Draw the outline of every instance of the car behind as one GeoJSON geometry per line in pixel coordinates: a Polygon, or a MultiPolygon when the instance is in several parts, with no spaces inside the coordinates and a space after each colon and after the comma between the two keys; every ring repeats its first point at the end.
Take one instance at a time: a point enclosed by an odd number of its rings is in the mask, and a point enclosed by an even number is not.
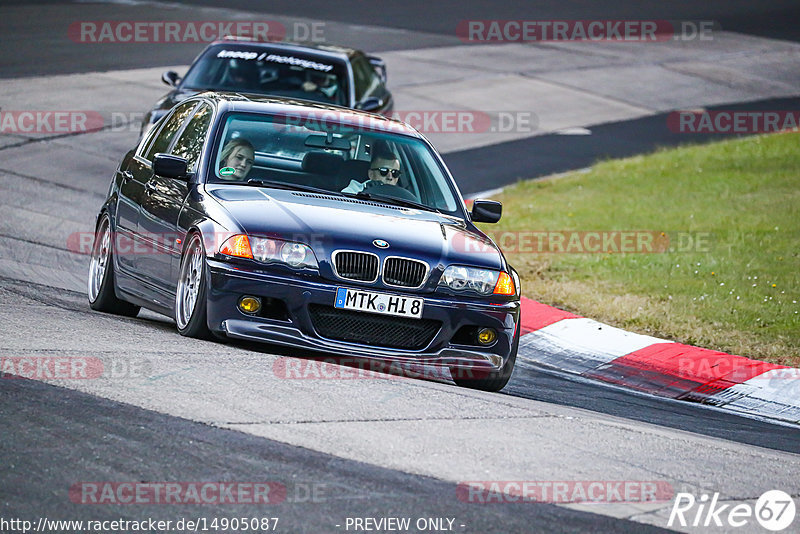
{"type": "Polygon", "coordinates": [[[238,37],[230,37],[211,44],[195,59],[183,79],[174,71],[163,72],[162,81],[174,89],[160,99],[144,118],[141,129],[143,134],[176,104],[189,97],[204,91],[227,91],[302,99],[369,111],[388,115],[393,109],[392,93],[386,88],[387,75],[385,63],[379,58],[354,49],[329,45],[288,42],[260,42],[238,37]]]}

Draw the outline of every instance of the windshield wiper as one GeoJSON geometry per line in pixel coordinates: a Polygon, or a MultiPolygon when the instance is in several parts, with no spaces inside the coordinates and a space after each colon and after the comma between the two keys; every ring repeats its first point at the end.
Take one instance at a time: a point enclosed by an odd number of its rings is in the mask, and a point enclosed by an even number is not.
{"type": "Polygon", "coordinates": [[[250,179],[245,183],[248,185],[271,187],[281,189],[293,190],[318,193],[328,195],[339,196],[343,196],[342,193],[305,185],[270,180],[254,179],[250,179]]]}
{"type": "Polygon", "coordinates": [[[440,210],[415,201],[394,197],[374,194],[362,191],[352,195],[347,195],[361,199],[377,201],[401,206],[415,208],[435,212],[441,214],[440,210]]]}

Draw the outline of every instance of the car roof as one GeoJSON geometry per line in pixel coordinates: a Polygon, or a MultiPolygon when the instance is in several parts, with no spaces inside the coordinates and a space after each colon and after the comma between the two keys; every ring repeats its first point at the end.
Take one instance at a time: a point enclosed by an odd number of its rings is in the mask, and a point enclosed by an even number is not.
{"type": "Polygon", "coordinates": [[[310,42],[285,40],[286,41],[260,41],[246,37],[238,36],[228,36],[221,40],[214,41],[209,47],[217,45],[222,45],[234,48],[241,46],[254,47],[272,50],[305,54],[332,59],[347,60],[351,59],[354,55],[364,54],[361,51],[351,48],[333,45],[310,42]]]}
{"type": "Polygon", "coordinates": [[[288,98],[250,94],[207,91],[191,97],[194,99],[203,99],[215,102],[220,112],[230,111],[272,114],[296,114],[302,117],[310,116],[317,120],[330,121],[352,126],[397,133],[425,140],[423,135],[414,128],[401,121],[373,113],[334,105],[288,98]]]}

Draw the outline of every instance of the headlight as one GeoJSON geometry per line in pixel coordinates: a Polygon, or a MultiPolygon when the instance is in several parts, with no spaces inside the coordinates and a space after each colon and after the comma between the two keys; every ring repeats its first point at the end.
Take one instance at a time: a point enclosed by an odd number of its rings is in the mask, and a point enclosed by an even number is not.
{"type": "Polygon", "coordinates": [[[471,269],[457,266],[452,266],[447,268],[443,274],[440,284],[443,284],[455,290],[464,290],[469,289],[468,286],[471,269]]]}
{"type": "Polygon", "coordinates": [[[295,268],[319,268],[315,256],[311,248],[304,244],[268,238],[253,237],[240,234],[228,238],[220,248],[220,253],[227,255],[252,259],[264,263],[283,263],[295,268]]]}
{"type": "Polygon", "coordinates": [[[282,261],[294,267],[307,266],[318,267],[313,253],[310,248],[305,245],[298,243],[292,243],[286,242],[281,246],[280,255],[281,261],[282,261]]]}
{"type": "Polygon", "coordinates": [[[314,254],[311,248],[301,243],[291,242],[268,238],[250,237],[254,260],[266,263],[275,262],[284,263],[295,268],[319,268],[314,254]]]}
{"type": "Polygon", "coordinates": [[[473,291],[483,295],[488,295],[493,293],[509,295],[513,293],[508,293],[507,284],[498,284],[498,281],[509,280],[508,274],[490,270],[460,266],[449,266],[444,272],[440,280],[439,285],[444,286],[456,291],[473,291]],[[499,286],[503,286],[502,292],[496,291],[499,286]]]}

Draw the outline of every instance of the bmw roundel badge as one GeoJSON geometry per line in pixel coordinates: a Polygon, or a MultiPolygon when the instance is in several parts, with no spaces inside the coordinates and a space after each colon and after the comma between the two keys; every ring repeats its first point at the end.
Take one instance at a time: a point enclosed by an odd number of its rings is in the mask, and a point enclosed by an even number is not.
{"type": "Polygon", "coordinates": [[[387,241],[379,239],[376,239],[372,241],[373,245],[379,248],[384,249],[389,247],[389,243],[387,241]]]}

